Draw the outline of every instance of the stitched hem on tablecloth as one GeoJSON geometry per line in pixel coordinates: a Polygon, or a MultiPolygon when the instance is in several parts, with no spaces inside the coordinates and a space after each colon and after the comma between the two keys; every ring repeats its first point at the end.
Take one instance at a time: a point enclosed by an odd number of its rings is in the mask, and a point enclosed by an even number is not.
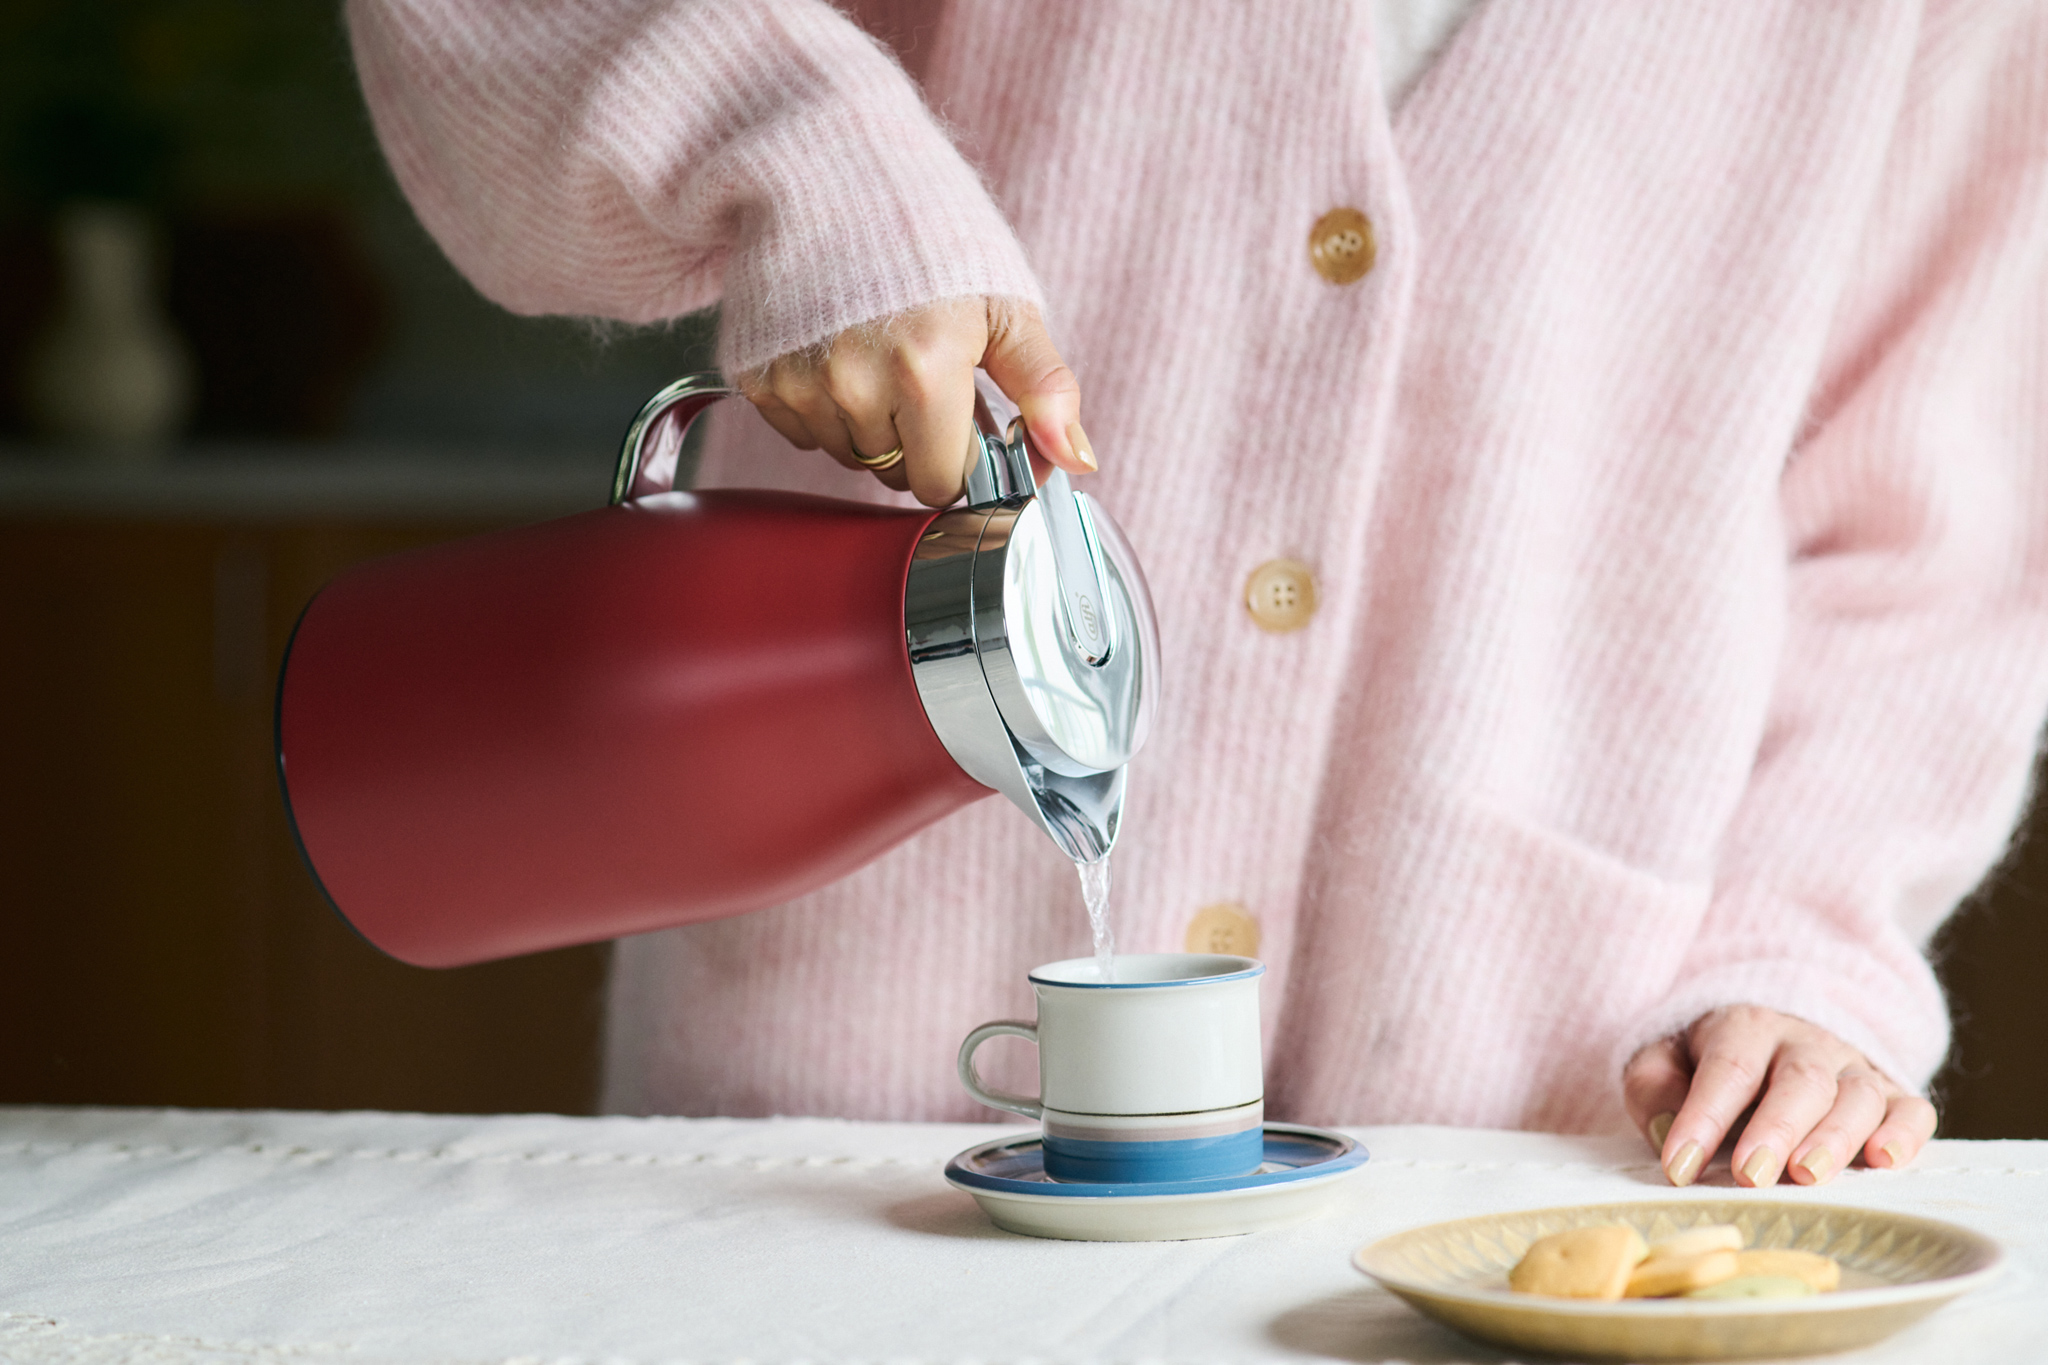
{"type": "MultiPolygon", "coordinates": [[[[1478,1171],[1534,1170],[1618,1174],[1646,1173],[1661,1170],[1656,1162],[1647,1160],[1639,1163],[1609,1164],[1558,1162],[1546,1163],[1535,1162],[1435,1161],[1420,1159],[1382,1159],[1375,1157],[1373,1164],[1376,1169],[1398,1168],[1423,1170],[1478,1171]]],[[[2048,1175],[2048,1168],[1952,1166],[1942,1167],[1909,1166],[1897,1171],[1852,1168],[1853,1174],[1899,1178],[1926,1176],[1978,1176],[2035,1177],[2048,1175]]]]}
{"type": "MultiPolygon", "coordinates": [[[[447,1148],[337,1148],[255,1143],[202,1146],[92,1142],[22,1142],[0,1145],[0,1158],[88,1154],[130,1160],[242,1154],[307,1165],[343,1160],[500,1165],[614,1165],[660,1167],[712,1166],[755,1170],[917,1168],[941,1167],[947,1158],[827,1155],[777,1156],[713,1153],[582,1152],[551,1149],[508,1152],[481,1152],[447,1148]]],[[[1375,1158],[1374,1167],[1428,1170],[1485,1171],[1519,1170],[1625,1174],[1656,1170],[1654,1161],[1618,1163],[1508,1161],[1438,1161],[1416,1158],[1375,1158]]],[[[2048,1176],[2048,1168],[1955,1166],[1935,1167],[1910,1166],[1901,1171],[1880,1173],[1895,1177],[1930,1176],[2048,1176]]]]}
{"type": "MultiPolygon", "coordinates": [[[[343,1343],[278,1344],[141,1333],[94,1334],[69,1331],[59,1320],[42,1315],[0,1311],[0,1359],[11,1365],[314,1365],[323,1361],[343,1365],[775,1365],[753,1356],[716,1362],[681,1357],[642,1361],[610,1355],[461,1357],[434,1355],[372,1355],[343,1343]]],[[[888,1365],[1061,1365],[1059,1358],[1029,1357],[1006,1362],[982,1357],[958,1357],[942,1361],[891,1357],[888,1365]]],[[[817,1365],[815,1358],[791,1359],[786,1365],[817,1365]]],[[[1403,1359],[1389,1359],[1375,1365],[1404,1365],[1403,1359]]]]}
{"type": "Polygon", "coordinates": [[[309,1362],[347,1357],[351,1365],[380,1365],[375,1358],[358,1354],[344,1343],[313,1343],[294,1345],[208,1339],[203,1337],[129,1333],[81,1333],[68,1330],[60,1320],[43,1315],[0,1311],[0,1358],[13,1365],[128,1365],[131,1361],[154,1365],[273,1365],[277,1362],[309,1362]]]}
{"type": "Polygon", "coordinates": [[[710,1166],[765,1170],[815,1168],[868,1169],[887,1167],[940,1167],[945,1157],[766,1156],[714,1153],[581,1152],[549,1149],[507,1152],[482,1152],[443,1148],[341,1148],[257,1143],[204,1146],[94,1142],[20,1142],[0,1145],[0,1158],[15,1156],[37,1157],[85,1154],[128,1160],[243,1155],[306,1164],[345,1160],[493,1165],[613,1165],[665,1167],[710,1166]]]}

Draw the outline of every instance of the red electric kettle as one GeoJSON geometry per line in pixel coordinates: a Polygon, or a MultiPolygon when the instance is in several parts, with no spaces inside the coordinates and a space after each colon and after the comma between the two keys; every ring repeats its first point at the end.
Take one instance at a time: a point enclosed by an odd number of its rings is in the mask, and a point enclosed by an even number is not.
{"type": "Polygon", "coordinates": [[[399,555],[345,571],[309,602],[288,646],[277,697],[276,758],[294,835],[314,878],[338,913],[376,947],[411,964],[452,966],[733,915],[784,901],[847,874],[953,810],[999,790],[1077,862],[1100,860],[1116,841],[1128,762],[1144,741],[1156,695],[1157,639],[1143,573],[1114,521],[1059,471],[1035,488],[1022,421],[997,434],[985,404],[971,448],[965,507],[903,510],[783,492],[671,489],[685,430],[729,389],[710,373],[684,378],[653,397],[628,429],[608,508],[399,555]]]}

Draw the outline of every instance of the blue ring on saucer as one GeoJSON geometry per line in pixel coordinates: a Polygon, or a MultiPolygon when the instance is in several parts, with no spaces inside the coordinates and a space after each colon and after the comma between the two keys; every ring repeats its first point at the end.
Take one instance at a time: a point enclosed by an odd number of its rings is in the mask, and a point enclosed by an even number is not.
{"type": "Polygon", "coordinates": [[[1042,1140],[1042,1162],[1048,1176],[1063,1183],[1105,1183],[1109,1184],[1183,1182],[1249,1175],[1263,1163],[1263,1133],[1259,1127],[1247,1127],[1240,1132],[1178,1139],[1127,1141],[1084,1139],[1046,1134],[1042,1140]]]}
{"type": "Polygon", "coordinates": [[[1355,1140],[1337,1132],[1302,1125],[1268,1124],[1262,1126],[1263,1162],[1250,1174],[1206,1179],[1130,1182],[1073,1182],[1052,1180],[1045,1173],[1042,1135],[1032,1134],[988,1141],[955,1155],[945,1166],[945,1177],[956,1186],[1027,1196],[1120,1198],[1227,1192],[1320,1179],[1355,1169],[1369,1161],[1369,1152],[1355,1140]]]}

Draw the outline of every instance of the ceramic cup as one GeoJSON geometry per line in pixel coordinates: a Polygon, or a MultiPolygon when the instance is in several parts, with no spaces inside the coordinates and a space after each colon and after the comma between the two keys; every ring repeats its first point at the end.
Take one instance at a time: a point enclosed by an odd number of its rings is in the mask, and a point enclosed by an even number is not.
{"type": "Polygon", "coordinates": [[[1197,1180],[1247,1175],[1260,1166],[1263,1152],[1263,1081],[1258,990],[1263,963],[1237,956],[1180,953],[1117,956],[1115,982],[1102,982],[1093,957],[1053,963],[1030,972],[1038,1007],[1038,1022],[998,1021],[976,1027],[963,1041],[957,1062],[962,1085],[981,1103],[1042,1120],[1045,1171],[1054,1180],[1117,1184],[1197,1180]],[[1026,1097],[988,1089],[976,1073],[973,1054],[983,1041],[998,1034],[1020,1036],[1039,1046],[1040,1096],[1026,1097]]]}

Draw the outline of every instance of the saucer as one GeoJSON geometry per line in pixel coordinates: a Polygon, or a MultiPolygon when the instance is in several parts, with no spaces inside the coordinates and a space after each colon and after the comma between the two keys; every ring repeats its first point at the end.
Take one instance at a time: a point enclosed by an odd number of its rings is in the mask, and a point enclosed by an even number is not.
{"type": "Polygon", "coordinates": [[[1263,1127],[1264,1159],[1258,1170],[1243,1176],[1193,1181],[1109,1184],[1052,1181],[1044,1173],[1042,1139],[1038,1133],[989,1141],[960,1152],[944,1168],[947,1181],[970,1194],[998,1227],[1026,1235],[1073,1240],[1124,1241],[1186,1240],[1239,1235],[1291,1222],[1320,1211],[1341,1179],[1364,1165],[1370,1154],[1354,1140],[1331,1130],[1270,1122],[1263,1127]]]}

